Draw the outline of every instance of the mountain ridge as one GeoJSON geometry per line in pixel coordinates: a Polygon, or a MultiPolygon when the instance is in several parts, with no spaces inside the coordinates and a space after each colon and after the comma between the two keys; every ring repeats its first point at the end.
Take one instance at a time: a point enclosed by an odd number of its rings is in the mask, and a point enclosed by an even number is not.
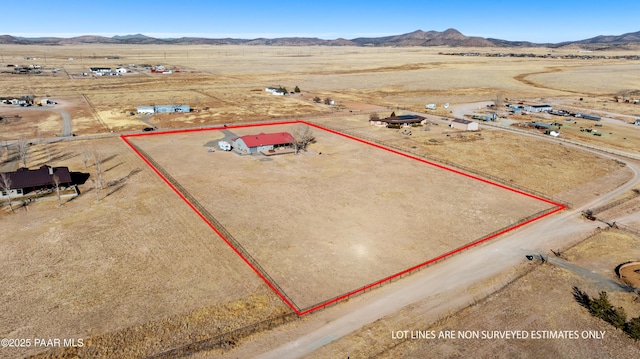
{"type": "Polygon", "coordinates": [[[32,38],[7,35],[0,35],[0,44],[35,45],[109,44],[149,44],[182,45],[196,44],[201,45],[256,45],[279,46],[417,46],[482,47],[559,47],[573,45],[588,47],[607,45],[618,47],[630,44],[640,44],[640,31],[618,35],[601,35],[588,39],[555,43],[537,43],[526,41],[514,41],[465,35],[452,27],[441,32],[433,30],[427,31],[418,30],[405,34],[377,37],[360,37],[352,39],[341,38],[328,40],[312,37],[255,38],[250,39],[193,37],[167,38],[156,38],[141,34],[117,35],[110,37],[91,35],[85,35],[67,38],[57,37],[38,37],[32,38]]]}

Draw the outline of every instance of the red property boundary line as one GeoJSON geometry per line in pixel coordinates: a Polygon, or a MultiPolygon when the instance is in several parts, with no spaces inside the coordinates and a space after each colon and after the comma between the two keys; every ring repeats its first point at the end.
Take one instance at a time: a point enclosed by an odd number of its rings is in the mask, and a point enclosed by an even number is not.
{"type": "Polygon", "coordinates": [[[119,136],[173,191],[212,229],[278,296],[286,305],[300,317],[332,305],[403,276],[417,270],[440,261],[468,249],[533,222],[568,208],[565,205],[479,177],[436,163],[401,152],[384,146],[301,120],[296,121],[290,121],[235,125],[221,127],[189,129],[155,132],[127,134],[119,136]],[[279,290],[277,285],[269,280],[193,205],[139,150],[130,142],[128,138],[209,131],[283,125],[290,125],[293,124],[303,124],[386,151],[460,175],[550,204],[554,206],[541,214],[510,227],[484,237],[424,262],[355,290],[326,301],[304,309],[298,308],[286,295],[279,290]]]}

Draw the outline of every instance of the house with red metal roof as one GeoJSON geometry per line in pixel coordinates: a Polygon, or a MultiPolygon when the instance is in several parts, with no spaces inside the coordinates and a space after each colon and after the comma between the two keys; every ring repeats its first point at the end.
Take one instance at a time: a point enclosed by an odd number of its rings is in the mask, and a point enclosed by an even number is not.
{"type": "MultiPolygon", "coordinates": [[[[7,198],[9,195],[13,198],[20,197],[39,190],[47,190],[55,187],[54,175],[58,177],[60,187],[67,187],[72,185],[71,173],[67,167],[52,167],[44,165],[35,170],[30,170],[26,168],[21,168],[14,172],[7,172],[2,174],[8,179],[9,191],[4,188],[0,191],[0,198],[7,198]]],[[[0,177],[0,184],[4,187],[3,179],[0,177]]]]}
{"type": "Polygon", "coordinates": [[[262,133],[254,135],[248,135],[239,137],[232,139],[232,145],[235,150],[242,154],[250,154],[269,151],[284,147],[291,147],[295,141],[293,136],[287,132],[280,132],[276,133],[267,133],[269,134],[262,133]]]}

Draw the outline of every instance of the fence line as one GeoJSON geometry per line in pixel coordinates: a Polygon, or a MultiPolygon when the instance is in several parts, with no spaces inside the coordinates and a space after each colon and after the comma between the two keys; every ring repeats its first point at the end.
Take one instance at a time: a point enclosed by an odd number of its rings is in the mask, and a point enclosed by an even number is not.
{"type": "MultiPolygon", "coordinates": [[[[174,178],[158,163],[144,151],[132,143],[127,141],[143,158],[147,160],[166,181],[206,220],[220,235],[267,283],[291,308],[299,317],[358,295],[402,277],[413,273],[427,266],[459,253],[476,245],[521,226],[536,219],[558,211],[565,208],[556,206],[540,211],[532,215],[523,218],[508,226],[492,232],[468,244],[421,264],[373,283],[366,285],[355,290],[335,297],[321,303],[312,305],[301,310],[294,302],[279,286],[250,254],[225,228],[210,212],[205,208],[174,178]]],[[[516,185],[503,183],[502,179],[444,160],[433,159],[434,162],[445,164],[454,168],[459,169],[502,184],[507,187],[514,188],[524,192],[531,193],[554,204],[570,207],[570,203],[554,199],[545,194],[516,185]]],[[[335,132],[347,134],[360,139],[408,153],[424,158],[432,159],[419,153],[389,143],[346,131],[321,125],[315,125],[321,127],[326,127],[335,132]]]]}
{"type": "Polygon", "coordinates": [[[640,193],[637,193],[633,192],[635,193],[631,195],[609,203],[593,209],[591,209],[591,214],[594,215],[601,213],[607,210],[615,207],[631,200],[637,197],[640,193]]]}
{"type": "Polygon", "coordinates": [[[206,339],[201,340],[171,349],[165,351],[157,354],[152,355],[146,358],[153,359],[175,358],[186,356],[196,353],[235,345],[237,341],[253,334],[272,329],[276,327],[293,321],[299,318],[297,313],[292,312],[273,318],[267,319],[263,321],[243,327],[206,339]]]}
{"type": "Polygon", "coordinates": [[[441,164],[484,178],[508,187],[516,189],[556,203],[564,205],[568,208],[572,207],[571,203],[548,195],[538,191],[513,183],[507,183],[503,179],[490,174],[485,173],[476,169],[471,168],[443,159],[438,158],[404,148],[385,141],[366,136],[349,130],[345,130],[325,125],[325,124],[314,124],[320,127],[324,127],[336,132],[342,133],[365,140],[369,142],[388,147],[403,152],[411,154],[417,157],[426,159],[433,162],[441,164]]]}
{"type": "Polygon", "coordinates": [[[297,312],[298,308],[294,301],[285,293],[267,272],[235,238],[205,207],[200,204],[195,197],[174,178],[147,153],[134,144],[129,142],[135,149],[142,156],[163,176],[168,183],[186,199],[201,216],[209,222],[223,239],[228,242],[239,255],[252,266],[254,270],[258,272],[263,278],[292,309],[297,312]]]}
{"type": "Polygon", "coordinates": [[[558,211],[562,208],[552,207],[523,218],[512,224],[494,231],[469,243],[421,264],[415,266],[397,274],[369,284],[361,287],[353,291],[332,298],[320,304],[313,305],[300,310],[300,315],[304,315],[317,310],[329,307],[343,301],[367,292],[373,289],[407,276],[455,255],[500,235],[510,231],[534,220],[558,211]]]}

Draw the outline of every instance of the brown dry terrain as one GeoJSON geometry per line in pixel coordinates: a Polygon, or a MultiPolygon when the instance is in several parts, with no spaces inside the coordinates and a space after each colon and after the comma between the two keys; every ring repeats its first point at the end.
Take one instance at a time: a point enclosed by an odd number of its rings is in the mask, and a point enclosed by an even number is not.
{"type": "MultiPolygon", "coordinates": [[[[377,357],[384,358],[406,358],[423,357],[426,352],[431,357],[461,358],[467,357],[532,358],[549,357],[566,358],[587,357],[610,358],[633,357],[640,355],[640,347],[624,333],[605,322],[594,317],[574,299],[572,289],[575,285],[593,297],[601,290],[607,290],[611,301],[614,305],[624,307],[629,318],[640,316],[640,306],[637,295],[620,291],[613,291],[592,280],[548,263],[542,266],[539,260],[521,265],[514,273],[506,273],[479,285],[485,292],[474,287],[467,289],[477,295],[477,300],[464,310],[450,314],[443,318],[434,318],[429,303],[425,302],[404,309],[396,315],[382,319],[344,338],[315,351],[311,357],[318,358],[328,358],[345,353],[353,358],[377,357]],[[432,331],[438,336],[440,332],[455,331],[487,332],[500,331],[527,331],[531,337],[531,331],[577,331],[580,337],[583,331],[605,332],[602,339],[482,339],[446,338],[402,340],[392,337],[392,332],[403,331],[432,331]],[[495,293],[486,288],[503,286],[495,293]]],[[[611,273],[624,253],[640,255],[640,237],[623,232],[605,231],[596,234],[565,253],[570,262],[598,272],[615,280],[611,273]],[[590,265],[595,262],[599,263],[595,268],[590,265]]]]}
{"type": "MultiPolygon", "coordinates": [[[[358,136],[362,136],[394,146],[399,146],[436,161],[445,161],[502,179],[506,183],[515,183],[526,188],[544,193],[549,196],[557,196],[570,189],[577,188],[597,178],[619,172],[623,175],[629,173],[628,169],[613,160],[604,159],[596,155],[588,154],[561,144],[542,141],[503,131],[485,130],[474,133],[467,133],[449,128],[448,121],[437,120],[428,125],[428,131],[423,127],[411,128],[411,136],[403,135],[402,131],[369,125],[367,116],[355,116],[338,120],[330,119],[318,119],[317,122],[358,136]]],[[[581,199],[577,196],[562,196],[560,198],[573,203],[581,199]]]]}
{"type": "MultiPolygon", "coordinates": [[[[555,206],[547,203],[382,150],[315,128],[316,142],[302,155],[256,156],[240,156],[232,152],[207,152],[204,144],[223,138],[223,132],[217,131],[132,138],[132,142],[139,146],[165,169],[215,217],[258,261],[300,308],[306,308],[392,275],[462,246],[530,215],[555,206]]],[[[304,125],[232,129],[237,136],[264,132],[298,131],[304,125]]]]}
{"type": "MultiPolygon", "coordinates": [[[[59,102],[51,108],[35,110],[0,104],[0,117],[17,119],[0,123],[0,140],[55,138],[63,131],[60,110],[72,118],[72,132],[80,136],[141,130],[151,124],[166,129],[303,117],[329,127],[399,147],[437,161],[452,163],[579,205],[624,183],[632,171],[615,161],[553,143],[501,131],[485,130],[471,136],[446,129],[447,122],[413,130],[410,137],[393,130],[368,126],[368,112],[424,111],[424,103],[462,104],[493,99],[499,93],[509,98],[537,102],[556,101],[566,106],[605,111],[626,122],[638,114],[639,105],[612,103],[611,98],[637,89],[640,63],[618,60],[571,60],[446,56],[437,54],[446,48],[264,47],[260,46],[25,46],[1,45],[3,71],[7,64],[41,64],[43,75],[17,75],[0,73],[0,97],[19,97],[29,94],[59,102]],[[183,114],[131,115],[137,105],[188,103],[195,111],[183,114]],[[127,67],[133,72],[120,77],[81,76],[91,66],[127,67]],[[286,97],[271,96],[264,87],[281,85],[291,91],[298,85],[303,92],[286,97]],[[175,71],[172,75],[153,74],[141,67],[160,64],[175,71]],[[335,99],[336,106],[314,103],[314,97],[335,99]]],[[[89,174],[80,196],[59,206],[56,199],[32,203],[12,214],[5,205],[0,213],[0,268],[5,275],[0,280],[0,337],[84,338],[89,345],[76,351],[80,357],[125,357],[148,356],[288,312],[280,300],[230,248],[118,138],[36,144],[30,148],[29,168],[45,163],[89,174]],[[105,189],[95,190],[96,169],[91,163],[85,169],[81,147],[97,151],[104,171],[105,189]]],[[[299,169],[316,191],[325,187],[326,196],[303,196],[302,187],[290,186],[296,199],[309,208],[321,197],[322,211],[309,210],[312,228],[325,228],[330,219],[342,224],[344,238],[352,238],[353,251],[371,224],[379,226],[381,234],[400,229],[410,234],[407,245],[415,245],[420,233],[427,231],[449,238],[450,212],[462,215],[478,227],[457,232],[456,244],[466,234],[476,237],[531,212],[508,199],[512,210],[482,205],[490,194],[472,196],[436,192],[414,183],[428,181],[445,188],[450,185],[440,171],[422,178],[423,164],[388,161],[373,163],[358,160],[318,142],[314,151],[324,155],[280,157],[264,162],[242,157],[227,163],[222,169],[287,207],[293,205],[278,189],[283,187],[261,182],[258,177],[242,178],[248,168],[268,177],[267,165],[290,166],[301,157],[308,167],[299,169]],[[393,208],[428,211],[405,200],[417,195],[429,204],[437,196],[464,200],[469,206],[453,206],[439,214],[446,226],[428,226],[421,212],[411,219],[396,213],[392,226],[374,219],[390,215],[379,210],[375,216],[345,210],[359,199],[334,203],[343,206],[344,219],[331,215],[325,202],[340,197],[336,188],[393,208]],[[338,174],[343,164],[331,163],[331,157],[349,161],[359,176],[335,177],[349,186],[323,187],[316,168],[338,174]],[[410,172],[413,182],[387,189],[370,174],[378,168],[386,168],[380,175],[391,183],[400,180],[390,174],[410,172]],[[358,180],[371,182],[371,187],[358,187],[358,180]]],[[[224,208],[231,232],[247,238],[270,232],[258,227],[273,224],[285,231],[290,211],[259,213],[268,221],[254,224],[248,208],[259,204],[243,196],[244,187],[220,197],[209,189],[228,185],[215,166],[206,166],[212,158],[222,159],[225,153],[207,153],[203,145],[214,137],[191,139],[177,137],[180,142],[153,143],[154,137],[144,139],[175,174],[210,208],[224,208]]],[[[303,306],[329,297],[431,255],[431,248],[404,256],[407,248],[397,248],[392,261],[367,265],[366,256],[355,267],[379,272],[342,278],[343,282],[320,293],[317,287],[296,287],[303,306]]],[[[598,139],[578,131],[585,124],[567,125],[567,137],[633,152],[640,148],[640,128],[603,122],[605,135],[598,139]]],[[[571,275],[553,276],[562,269],[542,267],[531,274],[541,276],[525,295],[509,289],[500,305],[509,308],[519,302],[535,314],[545,313],[531,293],[538,294],[546,280],[561,287],[571,275]]],[[[275,264],[289,261],[284,251],[272,259],[273,271],[294,286],[305,281],[289,277],[275,264]]],[[[44,352],[49,348],[1,349],[0,357],[15,357],[44,352]]],[[[558,314],[587,319],[565,299],[558,314]]],[[[631,353],[623,340],[605,346],[615,354],[631,353]]],[[[3,147],[2,166],[17,167],[11,151],[3,147]]],[[[319,251],[325,255],[346,256],[335,243],[319,251]]],[[[638,223],[633,200],[628,206],[627,223],[638,223]]],[[[337,147],[352,145],[330,137],[318,138],[337,147]]],[[[411,312],[397,316],[397,323],[413,324],[411,312]]],[[[579,356],[603,353],[588,346],[579,356]]],[[[373,156],[357,148],[352,149],[365,160],[373,156]]],[[[524,52],[547,53],[550,49],[520,49],[524,52]]],[[[576,49],[560,49],[557,54],[573,54],[576,49]]],[[[451,116],[441,107],[433,114],[451,116]]],[[[63,354],[61,350],[47,353],[54,358],[63,354]]],[[[473,186],[454,181],[462,190],[473,186]]],[[[258,245],[255,253],[271,254],[258,245]]],[[[496,281],[509,282],[512,273],[496,281]]],[[[570,293],[563,286],[555,295],[570,293]]],[[[546,347],[559,352],[554,341],[546,347]]],[[[454,343],[444,351],[461,349],[454,343]]]]}
{"type": "MultiPolygon", "coordinates": [[[[69,166],[70,170],[91,174],[90,180],[79,187],[82,194],[58,207],[56,199],[33,203],[12,213],[2,212],[3,231],[0,235],[0,265],[3,275],[1,283],[3,294],[0,304],[0,338],[101,338],[107,333],[172,318],[173,321],[196,310],[217,310],[216,315],[209,315],[211,327],[219,327],[226,331],[282,312],[285,308],[282,303],[239,257],[229,252],[228,247],[118,138],[90,141],[64,142],[50,145],[51,162],[42,147],[33,148],[30,166],[35,167],[42,163],[69,166]],[[105,188],[97,193],[91,181],[96,178],[95,167],[83,168],[82,146],[95,149],[102,160],[105,188]]],[[[147,347],[150,343],[125,337],[121,342],[105,342],[112,347],[128,347],[128,352],[144,355],[156,352],[164,346],[189,342],[193,333],[186,331],[184,336],[176,331],[171,343],[147,347]]],[[[0,357],[13,357],[36,353],[47,348],[31,348],[25,349],[2,349],[0,357]]]]}

